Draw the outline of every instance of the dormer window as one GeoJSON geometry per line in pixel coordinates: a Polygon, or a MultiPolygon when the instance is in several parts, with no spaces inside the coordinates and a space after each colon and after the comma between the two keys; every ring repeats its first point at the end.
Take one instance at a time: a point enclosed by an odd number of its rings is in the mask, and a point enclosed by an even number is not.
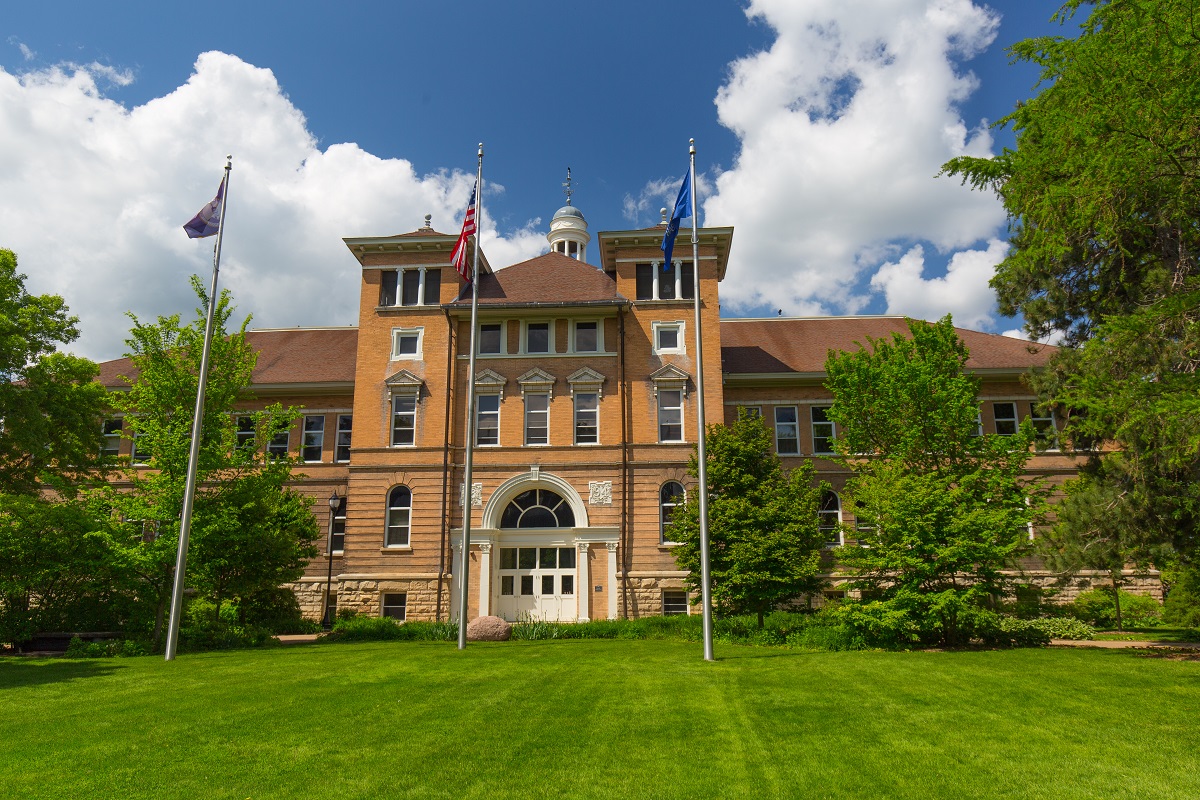
{"type": "Polygon", "coordinates": [[[694,276],[691,264],[675,259],[672,263],[657,262],[637,264],[635,269],[636,291],[636,300],[673,300],[694,298],[694,276]]]}

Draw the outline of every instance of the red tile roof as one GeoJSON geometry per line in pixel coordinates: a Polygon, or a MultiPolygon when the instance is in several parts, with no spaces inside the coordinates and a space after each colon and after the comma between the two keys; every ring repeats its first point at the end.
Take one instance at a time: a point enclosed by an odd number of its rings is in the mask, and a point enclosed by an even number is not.
{"type": "MultiPolygon", "coordinates": [[[[481,305],[521,305],[623,303],[628,301],[617,292],[615,281],[598,268],[556,252],[550,252],[480,277],[480,290],[479,301],[481,305]]],[[[461,295],[453,305],[470,305],[470,297],[461,295]]]]}
{"type": "MultiPolygon", "coordinates": [[[[354,381],[357,349],[358,328],[298,328],[294,329],[254,330],[247,332],[248,340],[259,353],[252,379],[254,385],[341,383],[349,384],[354,381]]],[[[99,381],[110,388],[124,388],[128,385],[118,376],[136,377],[136,371],[128,357],[101,363],[99,381]]]]}
{"type": "MultiPolygon", "coordinates": [[[[815,318],[721,319],[722,371],[728,374],[823,373],[829,350],[857,350],[856,344],[865,345],[869,337],[877,339],[908,331],[905,317],[831,317],[815,318]]],[[[1024,370],[1045,364],[1057,348],[997,335],[955,328],[971,353],[965,367],[969,369],[1005,369],[1024,370]]]]}

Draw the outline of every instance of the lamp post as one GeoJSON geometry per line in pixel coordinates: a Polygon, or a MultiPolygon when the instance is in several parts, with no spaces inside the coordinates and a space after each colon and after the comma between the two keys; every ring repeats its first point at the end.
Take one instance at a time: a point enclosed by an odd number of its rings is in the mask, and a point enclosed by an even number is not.
{"type": "Polygon", "coordinates": [[[322,624],[325,631],[330,631],[333,625],[330,602],[332,575],[333,549],[334,520],[336,512],[340,505],[341,499],[334,488],[328,500],[329,512],[327,555],[328,560],[327,577],[327,584],[324,599],[323,620],[322,624]]]}

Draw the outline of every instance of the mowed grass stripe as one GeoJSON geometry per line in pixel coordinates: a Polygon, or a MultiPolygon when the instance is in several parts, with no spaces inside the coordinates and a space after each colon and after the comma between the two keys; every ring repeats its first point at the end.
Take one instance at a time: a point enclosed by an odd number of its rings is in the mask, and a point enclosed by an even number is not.
{"type": "Polygon", "coordinates": [[[1200,797],[1200,665],[1118,651],[1046,650],[937,653],[805,653],[780,649],[719,646],[717,664],[702,663],[699,645],[671,641],[583,641],[474,644],[461,654],[451,644],[418,642],[301,647],[182,656],[170,665],[157,658],[93,661],[0,661],[0,795],[8,797],[693,797],[1200,797]]]}

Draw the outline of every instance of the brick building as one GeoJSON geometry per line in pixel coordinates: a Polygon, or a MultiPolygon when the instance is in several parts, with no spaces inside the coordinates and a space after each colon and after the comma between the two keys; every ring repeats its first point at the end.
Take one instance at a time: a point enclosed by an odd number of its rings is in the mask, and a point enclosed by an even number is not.
{"type": "MultiPolygon", "coordinates": [[[[481,252],[477,372],[469,376],[470,298],[449,259],[457,237],[425,227],[397,236],[349,238],[344,241],[361,268],[359,321],[357,327],[265,330],[248,334],[260,354],[253,380],[256,402],[302,405],[305,413],[290,433],[270,445],[302,459],[303,489],[317,499],[316,513],[325,527],[327,497],[340,497],[333,527],[331,603],[369,614],[421,620],[456,616],[464,554],[461,549],[466,381],[476,384],[476,445],[469,505],[472,521],[469,613],[588,620],[688,611],[687,597],[671,551],[670,514],[692,481],[685,468],[698,436],[693,296],[700,292],[707,421],[734,420],[739,406],[756,408],[773,433],[786,467],[811,458],[822,476],[838,490],[849,476],[829,456],[836,431],[824,414],[830,402],[821,371],[828,351],[907,329],[902,317],[719,319],[719,283],[725,278],[733,228],[699,230],[699,286],[693,285],[690,247],[679,247],[674,264],[662,264],[662,227],[598,233],[598,268],[586,262],[592,238],[580,210],[568,204],[552,218],[548,254],[495,271],[481,252]]],[[[1052,348],[1030,350],[1027,342],[959,329],[972,354],[967,366],[982,378],[980,427],[984,432],[1008,433],[1033,412],[1035,399],[1019,378],[1048,357],[1052,348]]],[[[295,590],[307,615],[317,618],[323,610],[328,564],[326,544],[295,590]]],[[[1075,471],[1069,458],[1052,449],[1035,454],[1030,469],[1057,481],[1075,471]]],[[[834,540],[838,522],[851,523],[836,492],[826,497],[820,516],[834,540]]],[[[103,363],[101,380],[115,386],[128,361],[103,363]]],[[[131,443],[114,438],[111,446],[129,452],[131,443]]],[[[1051,429],[1055,421],[1035,418],[1035,424],[1051,429]]]]}

